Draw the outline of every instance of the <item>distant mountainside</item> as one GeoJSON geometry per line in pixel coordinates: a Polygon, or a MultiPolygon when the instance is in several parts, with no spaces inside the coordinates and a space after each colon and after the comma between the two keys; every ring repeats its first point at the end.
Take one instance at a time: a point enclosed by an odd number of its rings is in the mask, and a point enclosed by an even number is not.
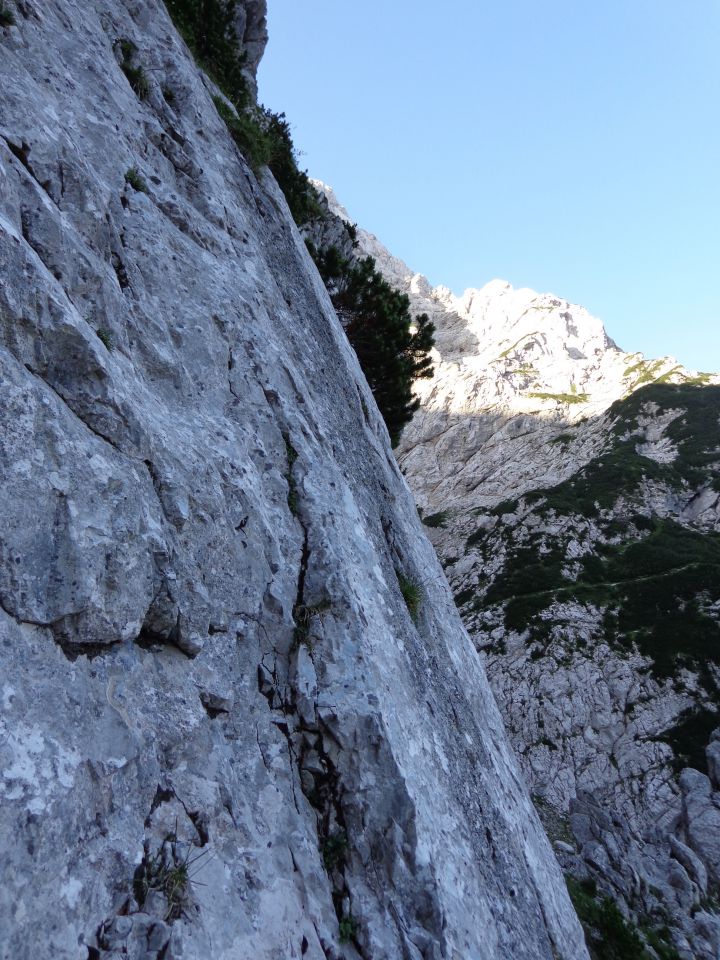
{"type": "MultiPolygon", "coordinates": [[[[654,360],[622,351],[589,312],[562,299],[494,281],[458,297],[413,272],[364,229],[357,230],[359,252],[374,256],[383,274],[408,293],[415,311],[429,313],[437,329],[435,377],[416,386],[423,406],[404,432],[397,454],[454,591],[462,616],[480,653],[536,803],[564,867],[594,956],[718,959],[720,953],[720,513],[720,377],[688,370],[670,357],[654,360]],[[620,945],[605,895],[637,926],[641,940],[620,945]]],[[[331,190],[324,190],[336,215],[347,218],[331,190]]]]}

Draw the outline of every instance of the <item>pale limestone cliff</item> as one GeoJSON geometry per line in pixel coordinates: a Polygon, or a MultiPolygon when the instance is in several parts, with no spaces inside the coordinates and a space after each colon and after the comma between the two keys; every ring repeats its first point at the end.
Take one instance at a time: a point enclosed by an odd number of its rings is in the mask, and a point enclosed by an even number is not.
{"type": "MultiPolygon", "coordinates": [[[[159,0],[10,1],[17,24],[0,30],[0,717],[0,958],[11,960],[350,958],[433,960],[575,960],[587,956],[559,869],[519,773],[481,666],[460,620],[360,369],[274,180],[248,168],[212,104],[213,86],[196,67],[159,0]],[[149,81],[146,98],[136,96],[119,64],[124,40],[149,81]],[[415,623],[399,590],[399,574],[422,584],[423,600],[415,623]]],[[[253,43],[263,45],[259,4],[240,3],[254,29],[253,43]]]]}

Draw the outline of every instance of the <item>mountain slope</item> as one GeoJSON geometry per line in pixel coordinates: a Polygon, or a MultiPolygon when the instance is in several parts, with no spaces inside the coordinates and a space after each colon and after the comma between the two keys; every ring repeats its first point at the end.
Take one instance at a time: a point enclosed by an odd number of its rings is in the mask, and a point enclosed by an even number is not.
{"type": "MultiPolygon", "coordinates": [[[[662,957],[715,958],[719,955],[720,795],[719,685],[720,673],[720,390],[718,377],[686,370],[671,358],[652,360],[622,351],[608,338],[600,321],[566,301],[496,281],[457,297],[444,288],[433,288],[360,228],[359,251],[374,256],[382,272],[409,294],[415,310],[429,313],[438,330],[434,379],[416,384],[423,406],[405,431],[397,453],[452,586],[464,620],[483,659],[525,775],[563,864],[586,888],[572,888],[600,958],[612,951],[597,929],[600,897],[609,894],[628,916],[649,929],[647,949],[662,957]]],[[[347,217],[329,188],[324,189],[337,216],[347,217]]]]}
{"type": "MultiPolygon", "coordinates": [[[[276,184],[266,171],[256,174],[240,154],[213,102],[218,88],[197,69],[159,0],[10,2],[16,24],[0,29],[0,466],[3,494],[0,504],[0,838],[3,854],[0,955],[4,960],[309,958],[576,958],[585,956],[581,934],[555,859],[521,780],[490,691],[394,459],[372,396],[276,184]],[[401,592],[402,583],[424,581],[423,598],[414,620],[401,592]]],[[[234,10],[262,44],[262,5],[250,0],[234,10]]]]}

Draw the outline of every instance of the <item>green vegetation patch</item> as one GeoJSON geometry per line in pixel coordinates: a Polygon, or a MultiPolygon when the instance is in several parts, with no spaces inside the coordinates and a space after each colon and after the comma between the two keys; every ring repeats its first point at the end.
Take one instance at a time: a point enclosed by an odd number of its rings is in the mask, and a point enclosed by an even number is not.
{"type": "Polygon", "coordinates": [[[505,350],[499,355],[498,360],[504,359],[508,357],[511,352],[518,348],[519,345],[530,338],[537,335],[540,331],[534,331],[530,333],[519,338],[515,343],[505,350]]]}
{"type": "Polygon", "coordinates": [[[546,400],[551,400],[565,404],[577,404],[587,402],[589,396],[585,393],[561,393],[539,392],[530,392],[528,396],[535,399],[546,400]]]}
{"type": "Polygon", "coordinates": [[[437,513],[422,517],[422,523],[426,526],[432,528],[444,527],[449,517],[449,511],[439,511],[437,513]]]}
{"type": "Polygon", "coordinates": [[[421,604],[423,597],[422,589],[417,582],[401,573],[397,572],[397,578],[401,593],[411,617],[413,621],[417,621],[421,604]]]}
{"type": "Polygon", "coordinates": [[[661,477],[676,487],[681,486],[684,481],[699,485],[707,480],[712,466],[720,459],[720,424],[718,420],[720,413],[720,386],[698,386],[687,383],[678,384],[658,383],[637,391],[630,397],[614,403],[609,412],[619,418],[613,430],[616,436],[626,431],[635,429],[643,405],[649,402],[656,403],[661,412],[681,408],[686,412],[674,420],[665,428],[665,435],[677,446],[678,456],[672,463],[660,465],[661,477]]]}
{"type": "Polygon", "coordinates": [[[150,90],[149,80],[142,65],[135,63],[137,52],[137,47],[131,40],[124,38],[117,41],[117,47],[120,51],[121,59],[120,66],[134,92],[139,99],[144,100],[148,97],[150,90]]]}
{"type": "Polygon", "coordinates": [[[583,468],[570,479],[550,489],[538,490],[526,495],[527,502],[532,504],[544,499],[546,509],[553,509],[557,513],[563,515],[579,514],[586,517],[596,517],[601,509],[611,508],[622,494],[630,495],[646,477],[661,480],[664,474],[663,467],[651,460],[639,456],[635,450],[636,438],[623,441],[617,440],[609,451],[583,468]]]}
{"type": "Polygon", "coordinates": [[[699,486],[711,479],[718,484],[715,466],[720,459],[720,386],[698,387],[685,384],[655,384],[637,391],[630,397],[614,403],[609,413],[616,418],[609,447],[604,454],[592,461],[571,478],[552,488],[533,491],[525,497],[530,504],[545,500],[547,508],[564,515],[577,514],[587,517],[596,517],[600,510],[611,508],[620,496],[632,497],[643,480],[663,482],[678,490],[690,484],[699,486]],[[649,402],[657,404],[660,412],[681,408],[686,411],[666,427],[665,434],[676,446],[678,454],[674,462],[661,464],[637,453],[638,436],[625,436],[636,432],[642,407],[649,402]]]}
{"type": "Polygon", "coordinates": [[[287,500],[289,508],[293,516],[297,516],[299,512],[299,498],[296,481],[294,476],[293,469],[294,465],[298,458],[297,452],[290,441],[289,436],[285,436],[285,442],[287,461],[287,470],[286,477],[288,485],[288,491],[287,500]]]}
{"type": "Polygon", "coordinates": [[[288,122],[284,114],[278,114],[252,103],[244,70],[246,57],[239,52],[241,47],[234,25],[234,4],[216,0],[166,0],[167,9],[197,62],[214,81],[230,103],[215,97],[215,105],[226,124],[236,144],[256,173],[262,166],[269,166],[285,196],[296,224],[303,225],[321,213],[317,192],[310,182],[306,172],[300,169],[288,122]]]}
{"type": "Polygon", "coordinates": [[[341,918],[339,922],[339,938],[341,944],[350,943],[356,939],[359,926],[358,921],[352,915],[348,915],[341,918]]]}
{"type": "Polygon", "coordinates": [[[477,592],[476,588],[470,587],[461,591],[454,596],[455,603],[459,607],[473,600],[477,592]]]}
{"type": "Polygon", "coordinates": [[[654,361],[647,361],[643,360],[626,369],[624,376],[626,377],[635,376],[635,379],[630,388],[632,390],[644,384],[653,382],[664,364],[662,360],[654,361]]]}
{"type": "Polygon", "coordinates": [[[114,345],[112,335],[109,330],[103,328],[99,328],[96,330],[96,334],[108,351],[112,350],[114,345]]]}
{"type": "Polygon", "coordinates": [[[585,932],[587,946],[592,960],[651,960],[651,955],[646,948],[650,942],[649,933],[653,936],[652,948],[656,950],[656,943],[662,947],[661,960],[679,960],[679,955],[664,938],[666,931],[649,931],[644,938],[638,928],[624,918],[618,907],[610,897],[599,897],[595,882],[591,880],[579,881],[568,875],[566,879],[569,894],[585,932]]]}
{"type": "Polygon", "coordinates": [[[692,377],[684,375],[683,384],[690,386],[702,386],[709,385],[713,375],[709,373],[699,372],[696,376],[692,377]]]}
{"type": "Polygon", "coordinates": [[[323,860],[326,869],[330,872],[343,865],[347,859],[348,847],[347,835],[341,831],[332,834],[326,838],[322,848],[323,860]]]}
{"type": "Polygon", "coordinates": [[[651,528],[648,535],[620,545],[605,545],[599,554],[588,554],[581,558],[581,570],[574,581],[564,575],[565,555],[559,547],[545,552],[539,539],[507,555],[503,568],[485,595],[486,604],[505,603],[505,627],[521,632],[529,627],[534,640],[547,632],[547,621],[539,623],[537,617],[556,601],[573,600],[611,610],[606,622],[606,639],[614,646],[627,650],[635,643],[642,654],[652,660],[652,673],[659,679],[676,676],[681,666],[698,672],[709,694],[716,690],[709,664],[720,665],[720,625],[705,612],[705,598],[720,599],[720,535],[686,529],[673,521],[641,518],[651,528]]]}
{"type": "Polygon", "coordinates": [[[670,746],[674,755],[674,769],[679,773],[684,767],[691,767],[706,774],[708,770],[705,746],[709,743],[712,732],[720,723],[720,713],[718,709],[706,706],[695,706],[685,711],[678,723],[660,738],[670,746]]]}
{"type": "Polygon", "coordinates": [[[234,4],[218,0],[166,0],[166,7],[176,27],[187,44],[195,60],[232,102],[240,107],[247,106],[249,98],[246,79],[243,72],[245,59],[239,52],[240,44],[234,29],[234,4]]]}
{"type": "Polygon", "coordinates": [[[8,27],[14,25],[16,21],[14,13],[4,4],[0,4],[0,27],[8,27]]]}
{"type": "Polygon", "coordinates": [[[517,509],[519,502],[518,500],[506,499],[499,503],[489,511],[491,516],[500,517],[506,514],[513,514],[517,509]]]}
{"type": "Polygon", "coordinates": [[[274,144],[261,123],[259,110],[237,110],[221,97],[217,96],[212,98],[218,113],[225,123],[231,136],[241,152],[248,161],[252,169],[256,172],[263,166],[268,165],[273,156],[274,144]]]}
{"type": "Polygon", "coordinates": [[[148,188],[146,182],[139,172],[136,167],[131,167],[126,172],[124,176],[125,181],[137,192],[148,193],[148,188]]]}

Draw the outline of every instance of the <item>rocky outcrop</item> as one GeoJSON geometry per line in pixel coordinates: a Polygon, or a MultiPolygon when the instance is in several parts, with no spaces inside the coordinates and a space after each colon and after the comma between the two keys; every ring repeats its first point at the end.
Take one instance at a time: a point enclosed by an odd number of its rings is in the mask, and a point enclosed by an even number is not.
{"type": "MultiPolygon", "coordinates": [[[[2,369],[0,545],[0,828],[3,880],[0,886],[0,958],[74,960],[336,957],[498,960],[587,956],[559,869],[526,792],[482,670],[388,445],[388,433],[273,178],[249,169],[212,104],[213,86],[191,61],[160,0],[12,2],[17,24],[0,31],[0,359],[2,369]],[[416,620],[402,599],[401,577],[423,588],[416,620]]],[[[258,4],[240,3],[244,38],[261,34],[258,4]]]]}
{"type": "Polygon", "coordinates": [[[234,29],[241,46],[242,54],[244,58],[244,71],[247,79],[249,92],[253,100],[257,98],[257,69],[264,53],[268,41],[267,22],[267,0],[243,0],[234,6],[234,29]]]}
{"type": "MultiPolygon", "coordinates": [[[[720,951],[716,844],[718,740],[708,741],[720,718],[720,601],[718,376],[689,372],[670,358],[652,361],[624,352],[608,338],[601,323],[575,304],[496,281],[457,297],[445,288],[432,288],[365,231],[358,229],[359,253],[373,255],[384,275],[407,293],[416,312],[428,312],[436,326],[435,377],[416,384],[422,405],[398,446],[399,462],[414,491],[466,623],[484,663],[536,803],[565,869],[618,903],[625,915],[655,931],[670,928],[672,942],[657,942],[673,956],[714,960],[720,951]]],[[[329,188],[323,188],[331,209],[343,220],[348,217],[329,188]]]]}

